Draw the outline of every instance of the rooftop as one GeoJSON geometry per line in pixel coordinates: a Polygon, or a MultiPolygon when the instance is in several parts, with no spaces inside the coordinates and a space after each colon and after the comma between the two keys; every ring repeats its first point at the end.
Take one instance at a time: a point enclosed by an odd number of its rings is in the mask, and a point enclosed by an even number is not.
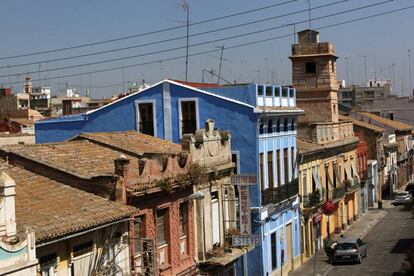
{"type": "MultiPolygon", "coordinates": [[[[106,176],[114,175],[114,160],[119,157],[120,152],[99,145],[85,140],[67,142],[44,144],[20,145],[12,145],[2,147],[1,151],[9,152],[48,166],[77,176],[83,178],[91,178],[99,176],[106,176]]],[[[138,160],[132,156],[127,155],[133,167],[138,167],[138,160]]],[[[135,172],[138,173],[137,170],[132,170],[131,173],[135,172]]]]}
{"type": "Polygon", "coordinates": [[[178,154],[181,150],[181,145],[173,143],[167,140],[156,138],[152,136],[139,133],[136,131],[125,131],[121,132],[105,132],[87,133],[83,133],[71,140],[87,140],[94,143],[104,145],[127,153],[128,154],[141,156],[145,154],[178,154]]]}
{"type": "Polygon", "coordinates": [[[373,120],[381,124],[395,129],[401,131],[411,131],[414,127],[414,126],[409,125],[395,120],[391,120],[371,113],[365,112],[359,112],[356,114],[361,114],[371,120],[373,120]]]}
{"type": "Polygon", "coordinates": [[[23,234],[27,228],[35,230],[36,243],[41,243],[49,241],[74,233],[129,217],[135,213],[137,209],[114,202],[103,198],[68,186],[20,168],[8,165],[2,160],[0,160],[0,170],[5,172],[16,182],[16,215],[17,229],[19,234],[23,234]]]}
{"type": "Polygon", "coordinates": [[[376,132],[384,132],[384,129],[375,125],[358,120],[349,116],[339,115],[339,119],[344,120],[351,120],[353,124],[363,128],[366,128],[372,130],[376,132]]]}

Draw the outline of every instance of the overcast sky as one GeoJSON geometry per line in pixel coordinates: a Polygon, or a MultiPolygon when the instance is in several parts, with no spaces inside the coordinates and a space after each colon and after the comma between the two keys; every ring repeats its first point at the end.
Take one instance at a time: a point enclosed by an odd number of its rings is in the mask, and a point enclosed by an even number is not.
{"type": "MultiPolygon", "coordinates": [[[[203,68],[217,74],[219,69],[220,47],[224,46],[221,76],[230,82],[250,82],[291,84],[291,68],[289,58],[295,24],[296,31],[308,28],[308,0],[248,0],[210,0],[206,1],[188,0],[190,12],[190,23],[202,21],[285,2],[289,3],[219,20],[191,26],[189,44],[202,44],[190,48],[188,81],[201,81],[203,68]],[[192,36],[199,33],[242,24],[271,17],[279,17],[258,23],[192,36]],[[238,45],[281,36],[286,37],[236,48],[230,48],[238,45]],[[215,52],[198,55],[192,55],[215,50],[215,52]],[[289,16],[281,16],[296,12],[289,16]],[[234,36],[239,37],[222,40],[234,36]]],[[[53,0],[20,1],[15,0],[0,2],[1,15],[0,20],[0,58],[73,46],[144,33],[185,24],[186,14],[180,0],[122,0],[118,1],[86,0],[59,1],[53,0]]],[[[92,98],[102,97],[118,93],[134,82],[140,83],[143,79],[150,84],[165,78],[185,79],[185,51],[186,39],[176,39],[186,35],[186,28],[178,28],[173,30],[92,46],[45,54],[0,60],[0,82],[6,85],[10,82],[23,82],[26,72],[30,72],[35,85],[51,86],[55,95],[67,82],[70,87],[80,88],[83,95],[90,86],[92,98]],[[58,61],[49,60],[80,55],[156,42],[162,40],[166,42],[109,53],[58,61]],[[138,55],[138,57],[92,65],[84,64],[138,55]],[[122,68],[99,73],[87,73],[108,68],[122,68]],[[39,71],[69,66],[73,68],[43,72],[39,71]],[[54,78],[74,74],[80,76],[54,78]],[[17,67],[12,65],[35,63],[17,67]],[[141,66],[128,67],[137,64],[141,66]],[[157,54],[150,53],[163,51],[157,54]]],[[[395,94],[401,94],[403,83],[406,95],[409,90],[409,66],[408,49],[414,50],[414,8],[344,25],[321,29],[321,41],[330,41],[336,45],[338,59],[338,79],[348,79],[351,84],[365,81],[364,55],[367,57],[368,78],[393,79],[395,94]],[[348,59],[348,75],[346,63],[348,59]]],[[[312,29],[414,5],[413,0],[397,0],[347,13],[342,12],[386,1],[384,0],[311,0],[312,29]],[[335,13],[339,15],[319,19],[314,19],[335,13]],[[323,8],[314,8],[324,5],[330,5],[323,8]]],[[[205,82],[217,82],[217,78],[205,72],[204,77],[205,82]]],[[[21,83],[12,85],[14,91],[18,92],[23,88],[21,83]]]]}

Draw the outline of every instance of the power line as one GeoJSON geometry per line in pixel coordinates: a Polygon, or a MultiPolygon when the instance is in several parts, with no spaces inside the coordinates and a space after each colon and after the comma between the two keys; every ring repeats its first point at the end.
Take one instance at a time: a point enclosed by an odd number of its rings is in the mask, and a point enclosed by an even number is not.
{"type": "MultiPolygon", "coordinates": [[[[52,59],[42,60],[26,63],[14,64],[9,64],[6,66],[0,66],[0,69],[8,68],[12,68],[32,65],[36,65],[40,63],[46,63],[73,59],[98,55],[103,54],[116,52],[149,46],[183,39],[187,38],[187,34],[186,36],[182,36],[166,39],[145,43],[124,47],[118,48],[95,52],[65,57],[52,59]]],[[[194,37],[212,33],[231,29],[249,25],[263,22],[284,17],[302,13],[309,11],[307,8],[302,10],[296,11],[279,15],[247,22],[230,26],[215,29],[188,35],[190,37],[194,37]]],[[[340,1],[313,7],[312,10],[320,9],[331,6],[350,1],[351,0],[340,0],[340,1]]],[[[191,24],[187,25],[191,27],[191,24]]],[[[395,1],[391,0],[389,1],[395,1]]]]}
{"type": "MultiPolygon", "coordinates": [[[[349,20],[341,22],[320,27],[315,30],[320,30],[334,27],[355,22],[373,18],[410,9],[414,8],[414,5],[401,8],[380,13],[372,15],[349,20]]],[[[233,49],[242,47],[261,43],[279,39],[284,38],[291,37],[292,35],[290,32],[290,34],[259,40],[231,46],[227,46],[226,49],[233,49]]],[[[130,68],[142,66],[157,63],[161,61],[168,61],[180,59],[185,58],[185,54],[184,56],[178,56],[161,60],[157,60],[141,63],[124,66],[124,68],[130,68]]],[[[113,67],[111,68],[103,69],[81,73],[84,74],[90,74],[99,73],[116,70],[122,69],[122,67],[113,67]]],[[[220,49],[216,49],[197,53],[189,54],[189,56],[197,56],[220,51],[220,49]]],[[[55,79],[71,77],[80,75],[78,72],[73,74],[63,75],[59,76],[49,77],[49,79],[55,79]]],[[[20,84],[25,82],[23,81],[4,83],[4,85],[20,84]]],[[[36,79],[32,81],[37,81],[36,79]]]]}
{"type": "MultiPolygon", "coordinates": [[[[17,58],[43,54],[55,52],[59,52],[69,50],[108,43],[125,40],[137,37],[144,36],[178,29],[187,27],[187,25],[181,25],[179,26],[175,26],[148,32],[131,35],[117,38],[111,39],[95,42],[83,44],[67,47],[30,53],[10,56],[0,57],[0,60],[17,58]]],[[[300,0],[290,0],[283,2],[270,5],[249,10],[239,12],[223,16],[213,18],[199,21],[188,24],[193,26],[220,20],[237,16],[246,14],[279,6],[289,4],[300,0]]]]}
{"type": "MultiPolygon", "coordinates": [[[[12,74],[4,75],[0,75],[0,78],[11,76],[25,75],[26,74],[41,73],[53,71],[77,68],[81,66],[88,66],[95,65],[112,62],[124,60],[146,56],[163,53],[175,51],[184,49],[188,46],[180,46],[178,47],[161,50],[123,57],[104,60],[86,63],[66,66],[51,68],[40,70],[16,73],[12,74]]],[[[309,20],[303,20],[297,22],[281,25],[274,27],[253,31],[242,34],[235,35],[226,37],[203,42],[193,44],[188,47],[195,47],[204,45],[216,42],[238,38],[246,36],[253,35],[260,33],[274,30],[288,27],[293,24],[295,25],[305,23],[309,20]]],[[[396,0],[388,0],[352,9],[318,17],[314,18],[313,21],[319,20],[339,15],[356,11],[376,6],[395,1],[396,0]]]]}

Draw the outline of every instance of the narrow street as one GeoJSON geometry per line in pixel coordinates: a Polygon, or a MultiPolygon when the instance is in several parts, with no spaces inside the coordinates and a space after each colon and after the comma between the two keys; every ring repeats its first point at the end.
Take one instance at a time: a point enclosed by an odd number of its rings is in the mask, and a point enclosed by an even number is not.
{"type": "Polygon", "coordinates": [[[396,206],[388,209],[386,215],[374,228],[369,231],[364,240],[368,243],[368,256],[364,259],[362,264],[344,264],[336,265],[325,275],[345,275],[349,276],[354,275],[403,275],[401,268],[401,264],[404,260],[405,256],[404,252],[414,243],[414,219],[412,219],[412,213],[401,211],[402,206],[396,206]]]}

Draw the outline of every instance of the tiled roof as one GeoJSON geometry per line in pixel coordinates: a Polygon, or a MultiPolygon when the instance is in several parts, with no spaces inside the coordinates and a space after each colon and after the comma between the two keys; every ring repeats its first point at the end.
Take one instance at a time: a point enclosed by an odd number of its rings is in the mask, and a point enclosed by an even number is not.
{"type": "Polygon", "coordinates": [[[320,145],[316,143],[305,139],[301,137],[297,137],[297,147],[300,153],[301,153],[305,154],[324,150],[324,146],[320,145]]]}
{"type": "MultiPolygon", "coordinates": [[[[25,145],[16,145],[4,146],[1,150],[15,154],[35,161],[65,172],[84,178],[90,178],[98,176],[110,175],[114,175],[114,160],[119,157],[121,153],[119,151],[113,150],[85,140],[76,141],[57,143],[25,145]]],[[[138,159],[128,155],[125,156],[130,159],[130,163],[133,168],[138,168],[138,159]]],[[[131,170],[131,177],[136,177],[139,170],[131,170]]]]}
{"type": "Polygon", "coordinates": [[[385,125],[389,127],[394,128],[400,131],[412,130],[414,127],[414,126],[409,125],[395,120],[391,120],[371,113],[365,112],[359,112],[359,114],[361,114],[366,117],[379,123],[385,125]]]}
{"type": "Polygon", "coordinates": [[[358,120],[349,116],[339,115],[339,118],[342,120],[352,120],[352,122],[353,124],[363,128],[366,128],[372,130],[376,132],[384,132],[384,129],[375,125],[358,120]]]}
{"type": "Polygon", "coordinates": [[[0,171],[6,172],[16,183],[16,221],[19,234],[24,233],[25,229],[29,228],[35,231],[36,242],[40,243],[52,240],[74,233],[108,223],[114,222],[131,216],[136,213],[137,209],[130,206],[125,206],[98,196],[79,190],[33,173],[23,169],[6,164],[4,160],[0,160],[0,171]]]}
{"type": "Polygon", "coordinates": [[[181,145],[173,143],[167,140],[160,139],[155,137],[139,133],[135,131],[125,131],[121,132],[107,132],[87,133],[83,133],[73,139],[83,138],[93,142],[106,145],[126,152],[132,154],[140,155],[147,154],[178,154],[181,150],[181,145]]]}

